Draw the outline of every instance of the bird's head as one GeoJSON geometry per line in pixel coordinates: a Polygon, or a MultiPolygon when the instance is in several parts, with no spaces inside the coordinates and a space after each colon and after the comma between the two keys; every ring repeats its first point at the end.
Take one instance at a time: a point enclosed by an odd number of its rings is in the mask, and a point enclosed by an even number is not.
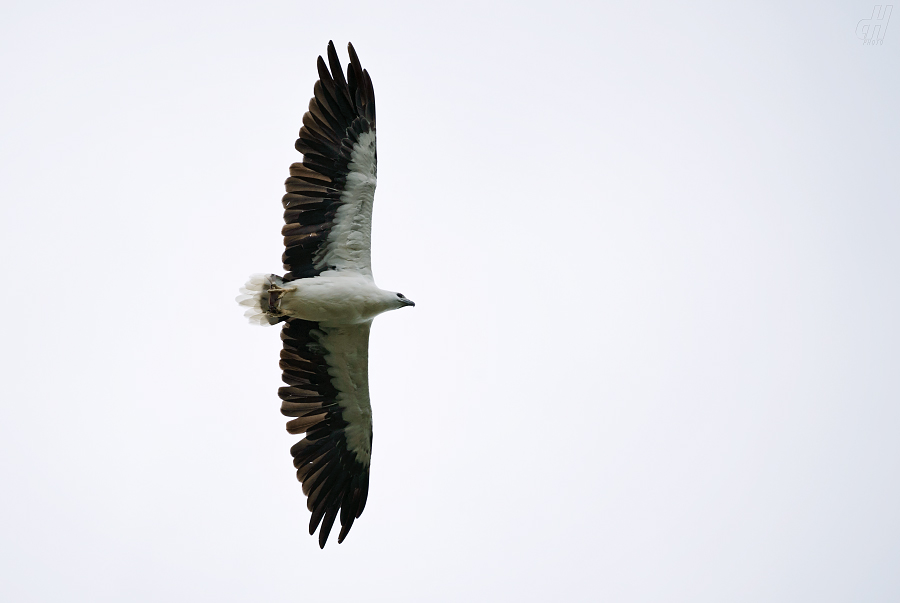
{"type": "Polygon", "coordinates": [[[401,293],[394,293],[395,298],[394,299],[395,309],[407,306],[415,306],[415,303],[411,300],[407,298],[401,293]]]}

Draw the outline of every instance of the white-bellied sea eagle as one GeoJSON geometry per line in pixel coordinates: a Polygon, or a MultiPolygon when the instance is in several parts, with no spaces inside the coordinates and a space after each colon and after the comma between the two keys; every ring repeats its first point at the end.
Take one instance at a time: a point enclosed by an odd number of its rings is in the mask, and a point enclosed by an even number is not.
{"type": "Polygon", "coordinates": [[[284,275],[252,275],[237,299],[253,323],[263,325],[282,323],[283,347],[280,364],[286,386],[279,388],[282,414],[294,418],[287,423],[288,433],[306,435],[290,449],[311,515],[309,527],[311,536],[319,528],[319,546],[324,547],[336,518],[340,517],[341,529],[337,540],[342,543],[356,518],[363,512],[367,499],[372,438],[372,424],[368,385],[368,341],[372,320],[383,312],[415,304],[402,294],[379,289],[373,280],[370,258],[371,220],[377,171],[375,99],[369,73],[362,68],[352,45],[348,45],[350,60],[345,77],[332,41],[327,48],[328,65],[320,55],[317,62],[319,78],[294,147],[303,154],[302,162],[291,165],[284,198],[284,275]]]}

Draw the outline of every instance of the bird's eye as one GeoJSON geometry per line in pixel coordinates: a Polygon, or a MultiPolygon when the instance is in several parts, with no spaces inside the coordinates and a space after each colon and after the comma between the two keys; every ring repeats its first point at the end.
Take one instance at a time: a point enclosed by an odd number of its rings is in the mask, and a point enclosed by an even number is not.
{"type": "Polygon", "coordinates": [[[401,293],[398,293],[396,294],[398,298],[402,298],[405,296],[401,293]]]}

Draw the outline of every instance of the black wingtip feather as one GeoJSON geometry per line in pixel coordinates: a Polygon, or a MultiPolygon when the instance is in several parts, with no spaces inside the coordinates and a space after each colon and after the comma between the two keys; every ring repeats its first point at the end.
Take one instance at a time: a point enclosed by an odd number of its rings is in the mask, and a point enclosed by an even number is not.
{"type": "Polygon", "coordinates": [[[319,542],[320,548],[324,548],[338,512],[338,508],[337,505],[333,505],[325,515],[319,535],[319,542]]]}
{"type": "Polygon", "coordinates": [[[328,69],[325,59],[320,55],[317,59],[317,71],[321,82],[328,87],[329,90],[333,89],[334,83],[332,76],[328,69]]]}
{"type": "Polygon", "coordinates": [[[336,87],[343,90],[347,86],[342,69],[342,67],[336,52],[334,45],[330,43],[327,51],[328,61],[331,71],[332,77],[335,83],[336,87]]]}
{"type": "Polygon", "coordinates": [[[374,89],[371,77],[365,69],[363,71],[363,84],[365,87],[367,99],[366,106],[366,116],[374,125],[376,118],[374,89]]]}

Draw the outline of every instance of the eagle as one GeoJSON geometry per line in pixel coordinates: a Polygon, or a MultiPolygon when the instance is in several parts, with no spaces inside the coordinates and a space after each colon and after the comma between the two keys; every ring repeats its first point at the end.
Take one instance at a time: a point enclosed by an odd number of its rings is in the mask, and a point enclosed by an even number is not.
{"type": "Polygon", "coordinates": [[[278,390],[282,413],[291,418],[286,425],[288,433],[306,435],[289,450],[311,514],[309,526],[310,536],[319,530],[318,545],[323,548],[339,515],[341,527],[337,542],[341,543],[366,506],[373,434],[368,382],[368,344],[372,320],[383,312],[416,305],[401,293],[379,289],[372,276],[370,252],[372,211],[377,178],[376,121],[374,90],[369,73],[363,69],[352,44],[348,45],[350,61],[345,75],[332,41],[327,44],[327,62],[318,56],[318,77],[295,147],[304,157],[291,166],[282,203],[284,210],[284,275],[254,274],[241,289],[237,301],[248,308],[245,314],[253,324],[266,326],[281,323],[281,366],[284,385],[278,390]]]}

